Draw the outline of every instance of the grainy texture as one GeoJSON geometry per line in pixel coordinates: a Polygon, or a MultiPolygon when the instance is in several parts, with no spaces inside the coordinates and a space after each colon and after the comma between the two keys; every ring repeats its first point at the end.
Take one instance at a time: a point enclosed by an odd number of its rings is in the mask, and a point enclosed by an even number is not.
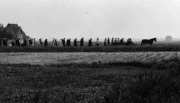
{"type": "Polygon", "coordinates": [[[48,64],[62,64],[81,63],[96,63],[101,62],[99,63],[120,62],[158,62],[163,60],[167,60],[173,58],[177,56],[179,59],[179,53],[177,52],[116,52],[112,53],[98,52],[90,52],[92,53],[84,52],[79,52],[67,53],[63,52],[59,53],[58,52],[48,53],[31,53],[22,52],[18,53],[0,53],[0,63],[3,64],[42,64],[40,65],[48,64]]]}
{"type": "Polygon", "coordinates": [[[56,65],[45,65],[47,66],[39,65],[17,64],[8,64],[0,65],[0,102],[3,103],[179,103],[180,101],[179,97],[180,85],[179,79],[180,71],[180,61],[176,58],[171,60],[160,62],[158,62],[155,64],[145,67],[140,63],[128,63],[116,65],[106,64],[94,64],[81,66],[81,64],[77,65],[71,64],[62,66],[56,65]]]}

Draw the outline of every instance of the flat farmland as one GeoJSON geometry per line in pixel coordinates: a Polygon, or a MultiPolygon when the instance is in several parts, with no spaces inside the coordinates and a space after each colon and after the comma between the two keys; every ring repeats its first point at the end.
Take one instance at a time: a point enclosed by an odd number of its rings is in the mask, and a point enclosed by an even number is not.
{"type": "Polygon", "coordinates": [[[0,53],[0,103],[153,103],[176,103],[180,103],[180,98],[179,100],[180,92],[180,67],[179,52],[107,52],[89,52],[91,53],[85,52],[50,52],[52,53],[44,52],[41,53],[39,52],[30,53],[26,52],[19,52],[15,53],[11,52],[12,53],[0,53]],[[68,64],[66,65],[60,65],[62,64],[68,64]]]}
{"type": "Polygon", "coordinates": [[[24,64],[41,65],[60,64],[70,64],[77,63],[81,64],[83,63],[87,64],[96,63],[104,63],[123,62],[140,62],[144,63],[155,62],[159,62],[165,60],[171,59],[177,57],[179,58],[179,52],[89,52],[91,53],[85,52],[52,52],[50,53],[46,52],[38,53],[40,52],[35,53],[21,52],[16,53],[10,52],[12,53],[0,53],[0,64],[24,64]]]}

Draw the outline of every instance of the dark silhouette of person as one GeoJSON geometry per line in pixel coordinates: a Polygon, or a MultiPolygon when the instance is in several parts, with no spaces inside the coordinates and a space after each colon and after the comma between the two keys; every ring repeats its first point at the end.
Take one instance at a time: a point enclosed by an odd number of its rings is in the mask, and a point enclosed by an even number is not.
{"type": "Polygon", "coordinates": [[[15,41],[15,45],[18,47],[20,47],[20,43],[19,39],[16,39],[15,41]]]}
{"type": "Polygon", "coordinates": [[[120,41],[120,45],[124,45],[124,38],[121,38],[120,41]]]}
{"type": "Polygon", "coordinates": [[[111,41],[111,45],[114,45],[114,38],[112,38],[111,41]]]}
{"type": "Polygon", "coordinates": [[[55,38],[53,41],[53,46],[57,46],[56,47],[58,46],[57,40],[55,38]]]}
{"type": "Polygon", "coordinates": [[[74,46],[77,47],[77,38],[75,38],[74,41],[74,46]]]}
{"type": "Polygon", "coordinates": [[[119,42],[116,44],[120,45],[120,38],[119,37],[117,41],[119,42]]]}
{"type": "Polygon", "coordinates": [[[13,48],[15,45],[15,41],[13,40],[11,43],[13,48]]]}
{"type": "Polygon", "coordinates": [[[110,44],[110,38],[108,36],[107,43],[109,46],[110,44]]]}
{"type": "Polygon", "coordinates": [[[3,39],[3,46],[6,47],[8,46],[8,40],[7,39],[3,39]]]}
{"type": "Polygon", "coordinates": [[[65,47],[65,38],[64,38],[62,39],[61,39],[63,47],[65,47]]]}
{"type": "Polygon", "coordinates": [[[80,46],[84,46],[84,38],[81,38],[80,41],[80,46]]]}
{"type": "Polygon", "coordinates": [[[0,41],[0,46],[2,47],[3,46],[2,42],[3,42],[1,38],[0,41]]]}
{"type": "Polygon", "coordinates": [[[68,47],[71,46],[71,39],[67,39],[67,43],[66,41],[67,44],[66,44],[68,47]]]}
{"type": "Polygon", "coordinates": [[[43,45],[42,39],[39,39],[39,42],[40,46],[44,46],[43,45]]]}
{"type": "Polygon", "coordinates": [[[26,47],[27,46],[27,42],[26,39],[23,39],[23,42],[22,47],[26,47]]]}
{"type": "Polygon", "coordinates": [[[99,38],[97,38],[96,42],[96,46],[99,46],[99,38]]]}
{"type": "Polygon", "coordinates": [[[104,42],[104,46],[107,46],[107,39],[105,37],[104,42]]]}
{"type": "Polygon", "coordinates": [[[37,43],[35,38],[33,38],[32,41],[32,46],[37,46],[36,43],[37,43]]]}
{"type": "Polygon", "coordinates": [[[120,39],[116,38],[116,45],[119,45],[119,40],[120,39]]]}
{"type": "Polygon", "coordinates": [[[27,41],[29,42],[29,46],[32,46],[33,45],[33,41],[34,40],[30,39],[27,41]]]}
{"type": "Polygon", "coordinates": [[[48,39],[45,39],[44,44],[45,47],[49,46],[48,45],[48,39]]]}
{"type": "Polygon", "coordinates": [[[2,39],[0,39],[0,45],[2,48],[2,39]]]}
{"type": "Polygon", "coordinates": [[[117,38],[115,38],[114,41],[114,45],[117,45],[117,38]]]}
{"type": "Polygon", "coordinates": [[[90,38],[88,42],[88,46],[92,46],[92,38],[90,38]]]}

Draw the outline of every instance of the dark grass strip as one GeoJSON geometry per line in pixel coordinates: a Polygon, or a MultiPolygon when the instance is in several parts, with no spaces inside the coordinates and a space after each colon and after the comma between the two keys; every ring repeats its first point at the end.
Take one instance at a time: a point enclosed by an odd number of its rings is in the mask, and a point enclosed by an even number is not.
{"type": "Polygon", "coordinates": [[[15,67],[79,67],[81,68],[86,67],[95,68],[110,67],[115,67],[124,66],[128,66],[143,67],[150,68],[152,65],[152,63],[148,63],[134,62],[126,62],[128,63],[122,62],[113,62],[105,63],[96,62],[88,64],[86,63],[78,63],[62,64],[54,64],[42,65],[34,64],[36,65],[32,64],[0,64],[1,67],[5,66],[4,67],[10,66],[15,67]]]}
{"type": "Polygon", "coordinates": [[[171,46],[163,46],[159,45],[147,46],[143,46],[136,45],[132,46],[108,46],[90,47],[86,46],[82,47],[22,47],[20,48],[16,47],[10,48],[12,47],[2,48],[1,46],[0,51],[1,52],[138,52],[143,51],[141,52],[146,51],[158,52],[165,51],[180,51],[180,46],[175,45],[171,46]]]}

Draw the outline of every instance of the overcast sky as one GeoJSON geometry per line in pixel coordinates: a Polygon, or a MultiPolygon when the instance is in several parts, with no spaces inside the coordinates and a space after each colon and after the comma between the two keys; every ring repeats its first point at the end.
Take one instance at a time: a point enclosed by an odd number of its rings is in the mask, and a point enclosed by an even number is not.
{"type": "Polygon", "coordinates": [[[52,38],[71,37],[82,37],[80,36],[95,37],[116,36],[128,38],[128,37],[137,38],[147,38],[151,37],[156,36],[163,38],[167,35],[171,35],[175,38],[180,38],[180,0],[0,0],[0,22],[6,25],[8,23],[18,23],[28,35],[39,38],[42,37],[52,38]]]}

